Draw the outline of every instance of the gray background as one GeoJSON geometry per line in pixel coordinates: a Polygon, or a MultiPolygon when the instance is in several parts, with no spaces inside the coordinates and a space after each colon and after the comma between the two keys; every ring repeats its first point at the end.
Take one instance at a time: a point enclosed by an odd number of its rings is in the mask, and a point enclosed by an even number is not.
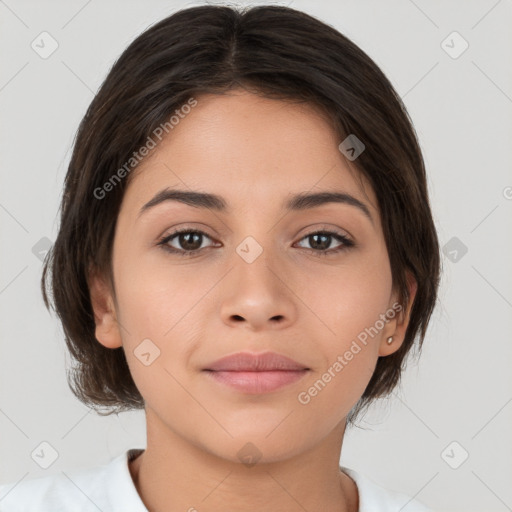
{"type": "MultiPolygon", "coordinates": [[[[446,246],[440,304],[434,315],[419,365],[411,364],[396,395],[377,404],[363,420],[364,428],[347,432],[341,459],[344,465],[365,473],[383,486],[408,493],[439,511],[512,511],[512,438],[509,433],[512,420],[512,273],[511,269],[512,197],[511,149],[512,115],[512,1],[318,1],[296,0],[282,3],[317,16],[347,35],[376,61],[402,96],[416,127],[428,169],[432,205],[442,246],[446,246]],[[455,59],[463,41],[449,35],[456,30],[470,46],[455,59]]],[[[1,356],[0,361],[0,479],[2,483],[106,463],[127,448],[146,446],[143,411],[104,418],[96,415],[75,399],[66,383],[65,368],[69,363],[59,322],[45,310],[39,289],[45,238],[54,241],[58,225],[57,211],[73,138],[82,116],[112,64],[132,39],[150,25],[178,9],[203,2],[154,1],[0,1],[1,38],[0,101],[1,116],[0,269],[1,356]],[[30,46],[42,31],[48,31],[60,46],[48,59],[42,59],[30,46]],[[47,470],[40,467],[30,455],[46,440],[58,453],[58,458],[47,470]]]]}

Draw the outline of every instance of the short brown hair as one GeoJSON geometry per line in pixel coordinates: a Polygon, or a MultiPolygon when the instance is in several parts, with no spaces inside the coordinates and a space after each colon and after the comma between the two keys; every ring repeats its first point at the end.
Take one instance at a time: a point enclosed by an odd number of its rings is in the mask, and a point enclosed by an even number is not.
{"type": "Polygon", "coordinates": [[[173,112],[191,98],[206,94],[222,94],[235,88],[243,88],[269,98],[305,102],[320,108],[331,121],[341,140],[354,133],[367,147],[352,164],[370,181],[377,197],[392,273],[393,285],[405,310],[410,300],[405,273],[410,272],[418,284],[404,341],[395,353],[378,359],[374,373],[361,398],[349,415],[349,422],[375,398],[388,395],[399,382],[405,359],[417,336],[420,349],[436,302],[440,271],[440,259],[438,241],[429,203],[424,162],[415,131],[403,102],[381,70],[361,49],[334,28],[302,12],[284,6],[258,6],[247,8],[206,5],[180,10],[149,28],[134,40],[114,64],[80,123],[66,177],[60,212],[60,228],[57,238],[44,263],[41,285],[45,305],[49,309],[47,275],[50,269],[54,308],[63,325],[67,347],[77,363],[68,374],[68,383],[79,400],[104,415],[144,407],[144,401],[131,376],[123,348],[108,349],[95,339],[95,321],[88,284],[91,271],[96,270],[107,279],[115,296],[112,268],[112,245],[117,218],[124,193],[132,174],[112,187],[107,200],[100,200],[95,193],[173,112]],[[107,406],[107,412],[101,412],[96,406],[107,406]]]}

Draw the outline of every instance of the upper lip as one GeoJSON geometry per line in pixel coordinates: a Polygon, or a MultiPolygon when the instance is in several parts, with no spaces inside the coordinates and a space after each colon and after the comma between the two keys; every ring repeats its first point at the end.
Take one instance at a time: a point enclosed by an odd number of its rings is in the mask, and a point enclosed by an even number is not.
{"type": "Polygon", "coordinates": [[[306,366],[278,353],[270,352],[256,354],[247,352],[239,352],[222,358],[208,365],[204,370],[219,371],[296,371],[310,369],[306,366]]]}

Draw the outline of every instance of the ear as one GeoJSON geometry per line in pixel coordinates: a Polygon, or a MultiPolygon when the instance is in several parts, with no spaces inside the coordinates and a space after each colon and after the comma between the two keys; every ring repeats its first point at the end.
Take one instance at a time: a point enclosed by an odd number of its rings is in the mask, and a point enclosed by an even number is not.
{"type": "Polygon", "coordinates": [[[96,339],[105,347],[114,349],[122,346],[122,341],[119,328],[117,321],[117,316],[111,291],[104,278],[97,272],[92,272],[88,280],[92,307],[94,312],[95,322],[96,327],[95,332],[96,339]]]}
{"type": "Polygon", "coordinates": [[[406,276],[409,293],[409,301],[407,309],[405,311],[402,304],[400,309],[397,308],[397,302],[395,294],[394,294],[388,310],[390,312],[389,319],[395,313],[394,317],[388,321],[382,331],[382,335],[379,348],[379,356],[387,356],[392,354],[400,348],[404,340],[407,327],[409,323],[410,315],[417,290],[417,282],[411,273],[407,271],[406,276]],[[388,344],[387,339],[392,336],[392,342],[388,344]]]}

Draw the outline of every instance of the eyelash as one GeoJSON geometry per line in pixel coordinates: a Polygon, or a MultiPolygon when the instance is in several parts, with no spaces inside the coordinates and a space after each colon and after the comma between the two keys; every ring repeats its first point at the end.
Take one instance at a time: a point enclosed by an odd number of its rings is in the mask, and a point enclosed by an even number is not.
{"type": "MultiPolygon", "coordinates": [[[[337,248],[332,250],[325,250],[305,249],[309,252],[312,253],[316,256],[327,256],[338,253],[344,250],[350,249],[356,245],[354,242],[347,237],[336,232],[322,230],[309,233],[302,237],[301,240],[314,235],[322,235],[331,236],[343,244],[337,248]]],[[[211,239],[211,237],[206,233],[202,231],[188,228],[183,228],[161,238],[157,245],[167,252],[181,256],[185,256],[199,253],[205,248],[193,250],[180,250],[170,247],[168,244],[172,239],[183,233],[203,235],[211,239]]]]}

